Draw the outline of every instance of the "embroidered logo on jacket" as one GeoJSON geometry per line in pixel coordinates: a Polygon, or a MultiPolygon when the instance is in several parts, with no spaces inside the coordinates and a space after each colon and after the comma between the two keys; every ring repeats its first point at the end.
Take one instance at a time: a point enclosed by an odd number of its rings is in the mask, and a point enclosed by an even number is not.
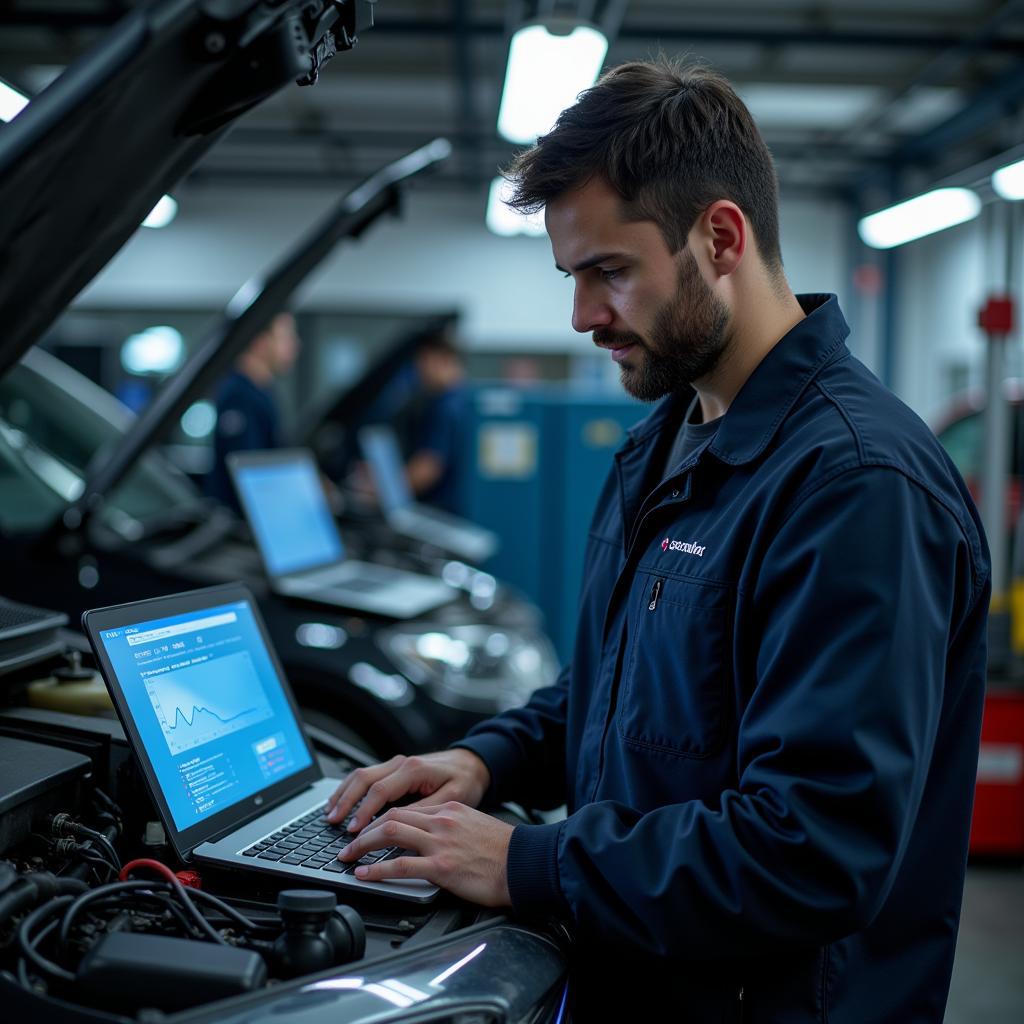
{"type": "Polygon", "coordinates": [[[671,539],[667,537],[661,543],[662,551],[672,550],[703,557],[705,547],[691,542],[685,542],[671,539]]]}

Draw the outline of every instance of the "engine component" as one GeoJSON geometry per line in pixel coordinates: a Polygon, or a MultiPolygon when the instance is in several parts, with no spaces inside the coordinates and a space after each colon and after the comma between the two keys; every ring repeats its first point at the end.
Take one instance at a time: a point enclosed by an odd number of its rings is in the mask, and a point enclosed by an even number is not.
{"type": "Polygon", "coordinates": [[[75,806],[78,801],[78,783],[90,770],[90,760],[81,754],[46,745],[6,737],[0,747],[0,854],[27,839],[31,831],[33,819],[62,805],[75,806]]]}
{"type": "Polygon", "coordinates": [[[182,1009],[229,996],[252,991],[266,983],[266,966],[257,952],[160,935],[114,932],[106,935],[85,955],[77,971],[77,980],[83,992],[107,1005],[114,1003],[126,1008],[155,1007],[162,1009],[182,1009]]]}
{"type": "Polygon", "coordinates": [[[101,676],[93,670],[82,666],[80,652],[73,650],[68,653],[68,664],[56,667],[51,676],[30,682],[27,692],[28,702],[32,706],[83,715],[112,711],[112,706],[108,692],[101,676]]]}
{"type": "Polygon", "coordinates": [[[278,907],[285,930],[274,943],[273,954],[276,975],[285,978],[295,977],[361,958],[365,951],[365,928],[360,915],[348,905],[337,906],[335,893],[323,890],[283,890],[278,897],[278,907]]]}
{"type": "Polygon", "coordinates": [[[61,627],[67,624],[67,617],[61,613],[46,611],[0,597],[0,674],[5,674],[21,667],[38,663],[64,650],[65,644],[58,634],[61,627]]]}

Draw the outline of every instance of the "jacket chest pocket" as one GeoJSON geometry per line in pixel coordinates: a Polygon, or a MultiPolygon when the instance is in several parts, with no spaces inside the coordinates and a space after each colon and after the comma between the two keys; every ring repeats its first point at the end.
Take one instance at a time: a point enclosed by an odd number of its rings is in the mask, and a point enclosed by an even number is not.
{"type": "Polygon", "coordinates": [[[731,590],[690,579],[683,581],[650,573],[638,573],[631,597],[629,650],[623,665],[617,719],[620,736],[629,746],[694,758],[706,757],[716,752],[724,737],[727,723],[731,673],[731,590]]]}

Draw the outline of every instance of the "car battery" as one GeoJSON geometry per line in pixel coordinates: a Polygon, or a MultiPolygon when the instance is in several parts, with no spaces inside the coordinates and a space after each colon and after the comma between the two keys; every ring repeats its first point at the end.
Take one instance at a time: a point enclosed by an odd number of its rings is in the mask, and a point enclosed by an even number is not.
{"type": "Polygon", "coordinates": [[[985,699],[974,809],[970,839],[970,853],[1014,856],[1024,856],[1024,689],[995,689],[990,687],[985,699]]]}

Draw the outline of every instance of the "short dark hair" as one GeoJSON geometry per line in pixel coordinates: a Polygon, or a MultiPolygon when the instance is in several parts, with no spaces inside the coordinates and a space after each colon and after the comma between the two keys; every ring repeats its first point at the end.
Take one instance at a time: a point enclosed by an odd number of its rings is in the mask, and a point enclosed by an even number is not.
{"type": "Polygon", "coordinates": [[[454,337],[455,320],[448,317],[435,321],[415,332],[410,339],[410,348],[416,355],[430,353],[448,355],[458,359],[462,359],[462,352],[454,337]]]}
{"type": "Polygon", "coordinates": [[[506,172],[511,185],[510,206],[522,212],[536,212],[554,198],[601,176],[622,196],[629,219],[654,221],[673,254],[685,246],[687,234],[702,211],[722,197],[736,203],[750,220],[760,254],[773,276],[782,273],[778,223],[778,183],[772,158],[749,112],[725,77],[700,64],[688,64],[662,57],[655,60],[627,62],[606,72],[594,86],[580,94],[576,103],[562,112],[550,132],[540,137],[534,146],[520,153],[506,172]]]}

